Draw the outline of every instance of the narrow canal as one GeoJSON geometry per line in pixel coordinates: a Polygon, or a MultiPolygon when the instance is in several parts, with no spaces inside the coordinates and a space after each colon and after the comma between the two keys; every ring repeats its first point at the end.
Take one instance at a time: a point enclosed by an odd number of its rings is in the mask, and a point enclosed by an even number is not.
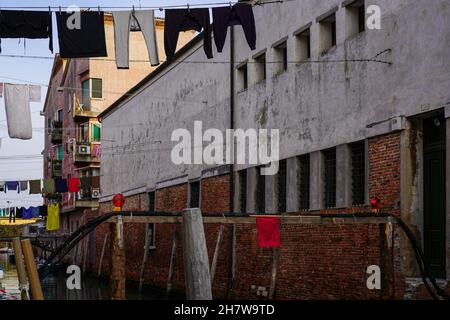
{"type": "MultiPolygon", "coordinates": [[[[49,275],[41,282],[45,300],[110,300],[110,295],[109,284],[107,280],[102,280],[87,276],[82,278],[81,290],[68,290],[66,284],[67,277],[62,270],[60,272],[49,275]]],[[[0,281],[0,290],[2,287],[4,291],[13,296],[20,297],[19,284],[15,265],[9,262],[6,254],[0,254],[0,265],[4,271],[4,277],[0,281]]],[[[127,296],[127,300],[165,300],[166,298],[164,291],[157,289],[144,287],[143,291],[140,293],[136,283],[127,284],[126,292],[127,296]]],[[[176,295],[170,298],[177,298],[176,295]]]]}

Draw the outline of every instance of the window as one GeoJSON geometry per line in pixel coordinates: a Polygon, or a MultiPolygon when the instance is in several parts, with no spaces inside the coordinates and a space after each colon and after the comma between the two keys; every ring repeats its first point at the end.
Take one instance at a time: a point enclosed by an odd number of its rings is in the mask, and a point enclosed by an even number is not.
{"type": "Polygon", "coordinates": [[[365,31],[366,22],[365,15],[365,0],[357,0],[352,2],[345,7],[347,18],[347,37],[360,33],[365,31]]]}
{"type": "Polygon", "coordinates": [[[101,140],[101,131],[100,124],[96,123],[95,122],[92,126],[93,137],[93,141],[97,141],[96,142],[101,140]]]}
{"type": "Polygon", "coordinates": [[[85,123],[80,125],[80,134],[79,141],[82,142],[89,142],[89,124],[87,123],[85,123]]]}
{"type": "Polygon", "coordinates": [[[244,170],[239,171],[238,175],[239,179],[239,202],[240,212],[242,213],[246,213],[247,211],[247,203],[246,205],[247,199],[247,171],[246,169],[244,170]]]}
{"type": "Polygon", "coordinates": [[[156,212],[155,199],[155,191],[153,191],[148,193],[149,213],[154,213],[156,212]]]}
{"type": "Polygon", "coordinates": [[[192,182],[189,184],[190,190],[190,199],[189,204],[190,208],[199,208],[200,206],[200,181],[194,181],[196,182],[192,182]]]}
{"type": "Polygon", "coordinates": [[[328,50],[335,46],[336,46],[336,39],[337,35],[336,28],[336,16],[335,12],[318,21],[320,25],[320,35],[321,53],[324,54],[328,52],[328,50]]]}
{"type": "Polygon", "coordinates": [[[254,58],[255,60],[256,82],[258,83],[266,79],[266,54],[265,52],[261,54],[254,58]]]}
{"type": "Polygon", "coordinates": [[[295,35],[296,49],[296,60],[299,61],[303,61],[311,58],[311,43],[310,28],[308,27],[301,31],[295,35]]]}
{"type": "Polygon", "coordinates": [[[63,148],[62,144],[58,144],[57,149],[57,159],[58,161],[62,161],[63,157],[63,148]]]}
{"type": "Polygon", "coordinates": [[[82,101],[83,107],[88,108],[90,105],[90,79],[83,81],[81,85],[82,91],[82,101]]]}
{"type": "Polygon", "coordinates": [[[287,169],[287,165],[286,160],[280,160],[279,162],[279,166],[277,182],[277,192],[278,206],[278,210],[281,214],[286,212],[286,204],[287,200],[286,191],[287,169]]]}
{"type": "Polygon", "coordinates": [[[324,200],[324,206],[327,208],[334,208],[336,205],[336,148],[332,148],[323,152],[324,158],[324,200]]]}
{"type": "Polygon", "coordinates": [[[237,68],[238,74],[238,91],[243,91],[247,89],[248,87],[248,72],[247,63],[244,63],[237,68]]]}
{"type": "Polygon", "coordinates": [[[257,171],[256,173],[257,177],[256,190],[256,197],[255,209],[257,213],[264,213],[265,211],[265,176],[261,174],[261,168],[263,167],[259,166],[261,167],[257,167],[257,171]]]}
{"type": "Polygon", "coordinates": [[[352,185],[352,205],[361,205],[365,204],[366,200],[365,194],[366,176],[366,160],[365,141],[361,141],[350,145],[351,153],[351,163],[352,185]]]}
{"type": "Polygon", "coordinates": [[[288,68],[288,62],[287,45],[287,41],[283,40],[281,43],[274,45],[274,58],[276,62],[275,65],[275,75],[279,74],[287,70],[288,68]]]}
{"type": "Polygon", "coordinates": [[[299,195],[299,209],[306,210],[310,208],[310,156],[308,153],[307,155],[299,156],[298,159],[298,173],[299,195]]]}
{"type": "Polygon", "coordinates": [[[55,121],[62,122],[63,120],[63,111],[64,110],[60,109],[56,112],[55,117],[56,118],[55,121]]]}
{"type": "Polygon", "coordinates": [[[95,98],[100,99],[103,97],[102,94],[102,79],[94,78],[91,79],[92,85],[92,98],[95,98]]]}

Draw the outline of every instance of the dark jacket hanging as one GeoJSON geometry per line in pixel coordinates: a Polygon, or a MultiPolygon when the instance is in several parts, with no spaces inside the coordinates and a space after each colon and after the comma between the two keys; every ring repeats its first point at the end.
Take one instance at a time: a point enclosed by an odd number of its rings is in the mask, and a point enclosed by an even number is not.
{"type": "Polygon", "coordinates": [[[79,14],[81,14],[81,20],[80,29],[69,29],[67,22],[72,15],[72,13],[60,12],[56,13],[57,21],[59,48],[60,46],[60,56],[63,58],[75,58],[98,57],[107,57],[104,22],[104,12],[90,12],[84,11],[79,14]]]}
{"type": "Polygon", "coordinates": [[[256,31],[255,22],[252,5],[239,3],[232,6],[218,7],[212,8],[213,20],[214,39],[218,52],[222,52],[229,26],[236,25],[241,25],[243,29],[249,47],[253,50],[256,48],[256,31]]]}
{"type": "Polygon", "coordinates": [[[165,18],[164,39],[165,51],[167,60],[171,60],[175,53],[179,36],[179,32],[183,31],[194,30],[200,32],[203,28],[204,50],[208,58],[213,58],[212,51],[211,26],[210,23],[209,9],[205,8],[198,8],[196,9],[173,9],[165,10],[165,18]]]}
{"type": "MultiPolygon", "coordinates": [[[[1,43],[1,38],[21,38],[36,39],[49,38],[49,48],[51,52],[53,52],[52,31],[52,19],[51,12],[41,11],[27,11],[5,10],[0,10],[0,45],[1,43]]],[[[1,46],[0,51],[1,53],[1,46]]]]}

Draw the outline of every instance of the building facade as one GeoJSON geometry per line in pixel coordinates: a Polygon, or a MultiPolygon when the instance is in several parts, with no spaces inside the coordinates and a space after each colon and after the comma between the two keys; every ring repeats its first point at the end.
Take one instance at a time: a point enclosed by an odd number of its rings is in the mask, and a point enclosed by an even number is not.
{"type": "MultiPolygon", "coordinates": [[[[300,214],[304,215],[345,214],[367,211],[372,198],[380,198],[384,212],[400,217],[409,225],[425,252],[433,273],[447,289],[450,272],[450,170],[448,161],[450,145],[450,66],[447,57],[450,48],[449,23],[450,5],[444,0],[430,2],[373,0],[369,3],[381,9],[381,28],[372,30],[367,25],[369,4],[362,1],[321,0],[270,4],[254,7],[257,30],[257,49],[250,51],[240,26],[234,27],[234,38],[229,35],[222,53],[214,52],[214,59],[206,60],[201,36],[197,37],[179,51],[174,62],[163,64],[102,113],[101,215],[112,211],[111,197],[122,192],[126,197],[124,210],[150,211],[180,211],[187,207],[200,207],[204,214],[227,212],[300,214]],[[259,175],[259,165],[241,165],[174,164],[170,155],[176,143],[170,140],[175,129],[188,129],[194,136],[194,121],[202,121],[203,130],[214,128],[225,134],[225,129],[278,129],[280,133],[280,157],[278,174],[271,176],[259,175]]],[[[381,235],[377,224],[281,225],[281,248],[275,295],[276,299],[380,299],[380,291],[366,287],[367,266],[378,265],[386,253],[380,247],[381,235]]],[[[226,225],[221,248],[212,290],[216,297],[258,298],[267,295],[272,277],[273,250],[258,248],[255,225],[226,225]]],[[[145,283],[166,287],[173,233],[181,226],[164,224],[146,226],[132,223],[125,226],[127,278],[138,281],[146,228],[153,228],[151,248],[144,274],[145,283]]],[[[405,299],[429,298],[420,277],[413,250],[400,229],[395,226],[393,245],[393,289],[388,298],[405,299]]],[[[219,225],[208,224],[204,227],[211,260],[219,225]]],[[[184,290],[182,259],[177,260],[173,281],[175,289],[184,290]]],[[[96,253],[100,252],[107,227],[100,227],[96,233],[96,253]]],[[[107,273],[110,259],[106,256],[102,271],[107,273]]],[[[94,260],[94,268],[98,268],[99,258],[94,260]]],[[[182,257],[182,249],[178,246],[178,257],[182,257]]]]}
{"type": "MultiPolygon", "coordinates": [[[[155,69],[148,60],[147,49],[142,32],[135,30],[130,33],[130,61],[128,69],[118,69],[115,62],[114,29],[112,14],[105,14],[105,33],[108,57],[101,58],[62,59],[56,54],[43,112],[45,119],[46,138],[44,152],[44,178],[69,178],[94,177],[92,185],[86,188],[81,187],[80,193],[63,193],[56,198],[60,201],[60,229],[55,233],[69,234],[92,218],[98,215],[98,201],[101,191],[99,183],[101,155],[101,124],[98,119],[99,114],[151,72],[155,69]]],[[[94,239],[92,233],[84,244],[72,251],[72,258],[77,262],[90,263],[92,259],[94,239]],[[85,255],[88,247],[91,248],[89,257],[85,255]]],[[[163,41],[164,20],[158,18],[155,22],[157,39],[159,46],[159,58],[164,61],[163,41]]],[[[192,33],[188,33],[179,39],[181,46],[193,37],[192,33]]]]}

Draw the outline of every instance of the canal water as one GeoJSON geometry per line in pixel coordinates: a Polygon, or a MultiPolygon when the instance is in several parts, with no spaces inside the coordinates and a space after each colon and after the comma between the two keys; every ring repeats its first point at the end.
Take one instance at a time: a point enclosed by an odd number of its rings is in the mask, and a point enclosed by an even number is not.
{"type": "MultiPolygon", "coordinates": [[[[48,275],[41,283],[45,300],[109,300],[110,296],[109,281],[103,280],[87,276],[83,277],[82,281],[81,290],[68,290],[66,285],[67,275],[62,271],[48,275]]],[[[0,287],[9,294],[20,298],[19,284],[16,269],[14,264],[10,264],[6,255],[0,255],[0,264],[4,270],[4,278],[0,280],[0,287]]],[[[136,283],[127,284],[126,292],[127,300],[166,300],[165,291],[153,288],[144,288],[140,293],[136,283]]],[[[183,298],[180,296],[171,296],[171,298],[183,298]]]]}

